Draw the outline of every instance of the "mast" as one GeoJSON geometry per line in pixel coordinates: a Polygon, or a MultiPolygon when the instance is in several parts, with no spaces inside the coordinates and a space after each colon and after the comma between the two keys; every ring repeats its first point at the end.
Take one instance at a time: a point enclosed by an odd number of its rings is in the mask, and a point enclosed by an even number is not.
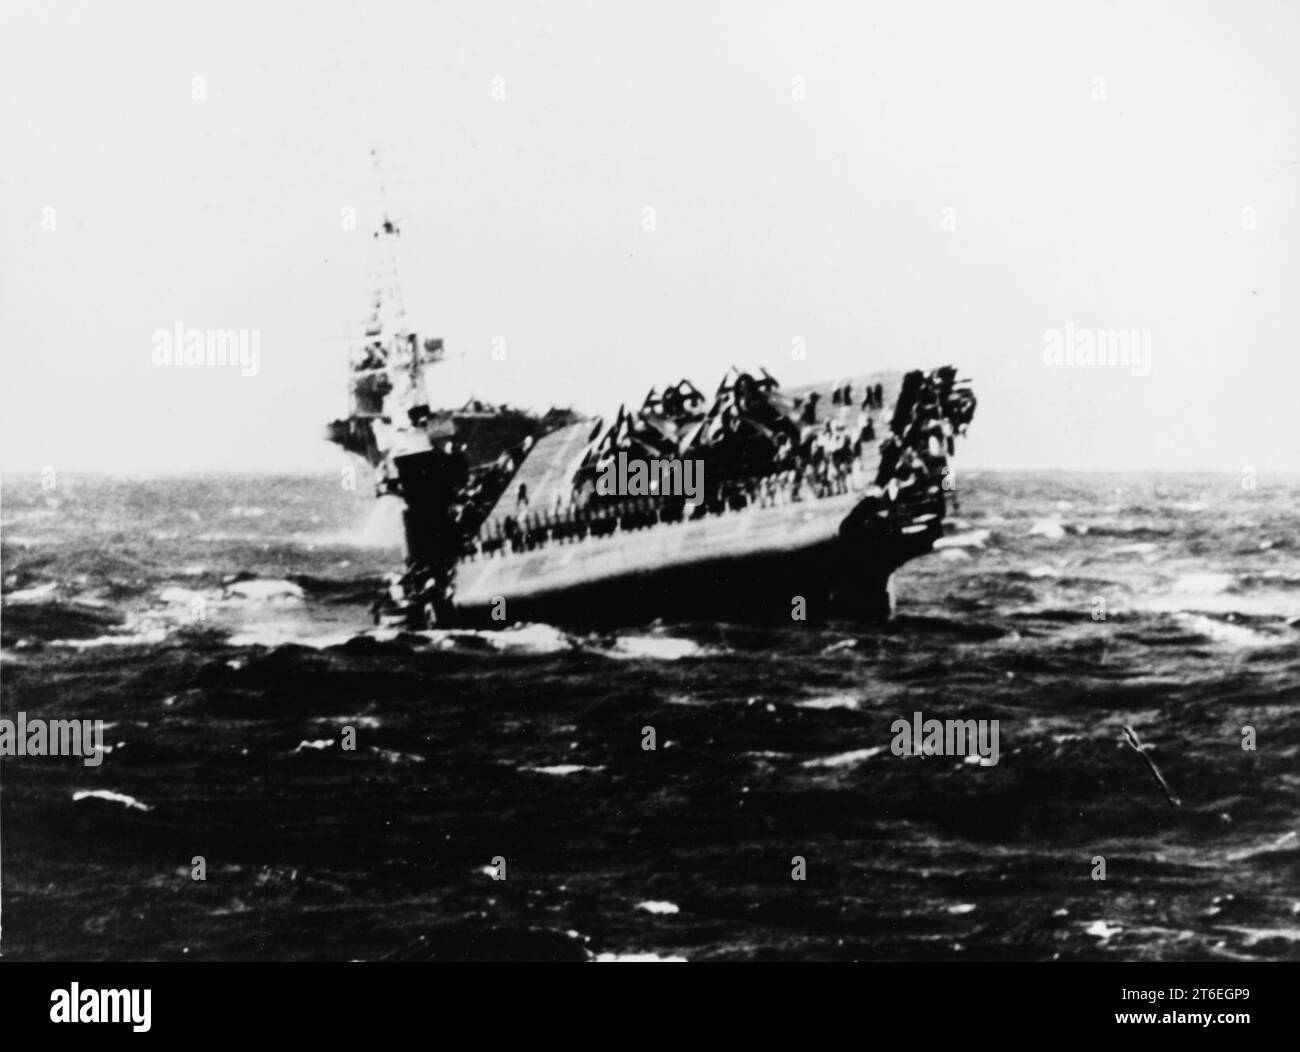
{"type": "Polygon", "coordinates": [[[409,330],[398,261],[398,247],[401,231],[391,212],[383,170],[377,149],[370,151],[380,194],[383,220],[372,236],[374,240],[369,269],[371,296],[362,338],[353,348],[351,365],[352,377],[351,389],[353,414],[365,417],[386,417],[399,429],[406,427],[409,410],[428,402],[423,382],[423,366],[440,357],[441,340],[427,340],[422,348],[417,335],[409,330]]]}
{"type": "Polygon", "coordinates": [[[397,262],[396,242],[400,237],[400,228],[390,216],[389,201],[378,151],[372,147],[370,152],[379,187],[383,219],[380,227],[372,236],[380,242],[378,257],[372,277],[376,291],[375,310],[372,320],[378,320],[382,297],[389,297],[392,305],[389,319],[394,334],[405,332],[405,308],[397,262]]]}

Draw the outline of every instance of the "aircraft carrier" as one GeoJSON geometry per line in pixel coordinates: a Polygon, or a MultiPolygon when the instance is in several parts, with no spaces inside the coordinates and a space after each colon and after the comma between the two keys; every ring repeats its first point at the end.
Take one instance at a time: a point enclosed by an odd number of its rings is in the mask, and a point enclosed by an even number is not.
{"type": "MultiPolygon", "coordinates": [[[[893,609],[891,574],[906,561],[931,550],[957,490],[951,459],[974,414],[975,394],[952,366],[907,372],[870,372],[787,389],[765,371],[730,369],[709,398],[686,379],[650,391],[636,409],[621,407],[612,422],[555,409],[543,415],[473,399],[459,406],[438,406],[437,371],[443,360],[442,340],[423,338],[406,327],[394,257],[379,272],[371,315],[350,357],[349,414],[327,426],[327,437],[366,461],[376,474],[376,493],[402,500],[406,563],[374,605],[376,621],[411,626],[501,626],[526,620],[596,627],[656,620],[821,620],[831,617],[888,617],[893,609]]],[[[399,236],[387,218],[376,235],[381,247],[399,236]]]]}

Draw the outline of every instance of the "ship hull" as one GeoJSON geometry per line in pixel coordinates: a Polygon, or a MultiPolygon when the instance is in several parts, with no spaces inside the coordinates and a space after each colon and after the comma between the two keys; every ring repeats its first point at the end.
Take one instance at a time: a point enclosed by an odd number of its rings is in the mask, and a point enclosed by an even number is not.
{"type": "Polygon", "coordinates": [[[882,620],[892,614],[891,575],[904,561],[928,551],[941,531],[940,519],[907,535],[865,538],[841,535],[840,526],[862,495],[852,493],[772,507],[756,507],[681,523],[662,523],[640,529],[464,560],[457,567],[454,617],[459,624],[489,627],[522,620],[597,627],[646,623],[656,618],[710,621],[816,622],[835,617],[882,620]]]}
{"type": "Polygon", "coordinates": [[[433,448],[391,456],[391,469],[405,502],[406,570],[375,603],[378,621],[493,628],[525,621],[603,628],[657,620],[788,622],[887,618],[892,614],[891,574],[906,561],[929,552],[941,534],[953,483],[947,463],[955,429],[968,423],[974,400],[950,399],[953,370],[932,373],[879,374],[837,384],[763,393],[751,376],[720,387],[715,406],[700,416],[621,415],[608,427],[588,419],[562,423],[508,451],[466,483],[464,452],[433,448]],[[606,468],[636,458],[646,469],[635,483],[631,472],[610,482],[606,468]],[[692,461],[698,474],[663,472],[662,465],[692,461]]]}

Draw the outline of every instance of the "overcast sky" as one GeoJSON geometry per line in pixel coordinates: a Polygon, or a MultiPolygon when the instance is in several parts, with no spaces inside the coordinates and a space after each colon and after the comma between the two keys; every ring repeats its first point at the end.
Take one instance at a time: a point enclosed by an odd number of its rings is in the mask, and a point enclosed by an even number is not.
{"type": "Polygon", "coordinates": [[[403,238],[403,281],[413,322],[445,343],[484,399],[598,410],[685,375],[710,391],[727,365],[764,366],[786,383],[952,362],[973,379],[981,404],[958,464],[991,468],[1300,468],[1300,60],[1300,7],[1292,3],[772,3],[707,0],[643,3],[260,3],[6,3],[0,24],[0,467],[110,470],[325,468],[345,458],[321,439],[322,423],[344,411],[346,328],[365,314],[369,241],[379,202],[369,148],[380,149],[403,238]],[[153,333],[183,327],[260,332],[260,370],[155,366],[153,333]],[[1151,368],[1045,364],[1046,333],[1145,330],[1151,368]]]}

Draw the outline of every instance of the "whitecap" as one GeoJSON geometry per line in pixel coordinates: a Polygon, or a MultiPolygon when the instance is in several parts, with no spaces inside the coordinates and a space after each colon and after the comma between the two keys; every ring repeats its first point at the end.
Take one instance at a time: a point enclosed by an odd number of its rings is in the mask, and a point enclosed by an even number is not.
{"type": "Polygon", "coordinates": [[[121,804],[130,809],[136,809],[147,812],[154,809],[150,806],[131,796],[113,791],[98,789],[100,790],[78,791],[73,793],[73,802],[85,799],[100,799],[121,804]]]}
{"type": "MultiPolygon", "coordinates": [[[[454,647],[459,643],[477,640],[488,644],[498,651],[543,654],[553,653],[573,648],[574,644],[570,637],[552,625],[525,623],[500,630],[471,630],[429,629],[412,633],[444,648],[454,647]]],[[[399,629],[385,629],[385,636],[376,631],[367,631],[366,635],[376,639],[394,638],[401,633],[399,629]]]]}
{"type": "Polygon", "coordinates": [[[825,767],[839,767],[852,765],[869,759],[884,751],[884,746],[877,746],[845,752],[822,758],[818,758],[804,762],[801,766],[806,768],[825,767]]]}
{"type": "Polygon", "coordinates": [[[1278,939],[1294,942],[1300,942],[1300,929],[1292,928],[1257,928],[1234,926],[1223,926],[1220,930],[1234,933],[1244,937],[1243,946],[1248,947],[1254,946],[1261,942],[1278,939]]]}
{"type": "Polygon", "coordinates": [[[636,908],[653,914],[666,915],[672,915],[680,912],[679,907],[674,903],[668,901],[658,900],[645,900],[637,904],[636,908]]]}
{"type": "Polygon", "coordinates": [[[1184,613],[1176,615],[1178,620],[1192,632],[1210,639],[1217,643],[1240,648],[1252,648],[1276,645],[1279,640],[1252,630],[1244,626],[1228,623],[1205,615],[1184,613]]]}
{"type": "Polygon", "coordinates": [[[15,603],[38,602],[53,598],[59,587],[57,582],[47,582],[27,589],[15,591],[5,594],[3,598],[6,603],[15,603]]]}
{"type": "Polygon", "coordinates": [[[1097,920],[1089,924],[1085,930],[1086,933],[1100,938],[1104,941],[1109,939],[1123,930],[1121,926],[1113,926],[1109,925],[1103,920],[1097,920]]]}
{"type": "Polygon", "coordinates": [[[320,739],[308,741],[306,740],[300,742],[293,751],[295,753],[301,752],[306,749],[320,750],[324,750],[332,747],[335,743],[335,739],[320,739]]]}
{"type": "Polygon", "coordinates": [[[165,641],[168,633],[166,628],[154,627],[140,632],[117,635],[96,637],[92,639],[72,639],[51,641],[50,645],[82,650],[113,646],[154,645],[165,641]]]}
{"type": "Polygon", "coordinates": [[[1142,608],[1151,612],[1208,614],[1223,617],[1243,615],[1265,619],[1272,618],[1294,624],[1296,618],[1300,618],[1300,596],[1295,593],[1266,592],[1261,594],[1245,595],[1233,593],[1202,595],[1163,595],[1149,598],[1141,604],[1142,608]]]}
{"type": "Polygon", "coordinates": [[[1065,535],[1065,528],[1059,521],[1046,519],[1037,521],[1030,529],[1029,536],[1041,536],[1047,539],[1054,540],[1059,539],[1065,535]]]}
{"type": "Polygon", "coordinates": [[[381,759],[393,765],[408,763],[426,763],[426,758],[418,754],[404,753],[375,746],[371,746],[370,751],[381,759]]]}
{"type": "Polygon", "coordinates": [[[598,772],[604,770],[603,766],[590,766],[574,764],[558,764],[549,766],[524,766],[521,770],[531,772],[562,777],[584,771],[598,772]]]}
{"type": "Polygon", "coordinates": [[[623,659],[641,659],[646,658],[671,661],[689,657],[698,657],[707,653],[707,649],[689,639],[655,636],[618,637],[613,648],[605,652],[608,657],[623,659]]]}
{"type": "Polygon", "coordinates": [[[303,596],[303,589],[298,585],[287,580],[253,579],[233,583],[225,587],[225,594],[252,602],[299,601],[303,596]]]}
{"type": "Polygon", "coordinates": [[[670,955],[663,956],[650,952],[615,953],[608,952],[597,954],[594,963],[688,963],[684,956],[670,955]]]}
{"type": "MultiPolygon", "coordinates": [[[[563,631],[552,626],[541,624],[522,624],[499,630],[431,629],[412,631],[399,627],[386,627],[320,637],[303,641],[307,645],[338,645],[348,639],[365,638],[385,642],[404,637],[419,637],[445,650],[461,645],[470,646],[472,641],[481,641],[504,653],[518,653],[544,655],[574,649],[579,644],[563,631]]],[[[474,644],[475,651],[482,649],[474,644]]]]}
{"type": "Polygon", "coordinates": [[[1290,831],[1265,844],[1232,852],[1225,857],[1229,861],[1240,861],[1262,855],[1282,851],[1294,850],[1300,843],[1300,838],[1296,831],[1290,831]]]}
{"type": "Polygon", "coordinates": [[[523,623],[501,631],[480,631],[471,634],[491,643],[496,648],[503,651],[518,651],[536,654],[547,654],[572,649],[575,644],[569,635],[552,625],[541,623],[523,623]]]}
{"type": "Polygon", "coordinates": [[[824,710],[840,708],[851,709],[858,709],[860,702],[858,698],[849,694],[834,694],[803,700],[796,703],[797,707],[824,710]]]}
{"type": "Polygon", "coordinates": [[[359,715],[351,716],[345,715],[322,718],[321,722],[334,723],[344,726],[352,726],[368,730],[372,730],[380,728],[382,724],[379,718],[368,715],[359,715]]]}
{"type": "Polygon", "coordinates": [[[316,649],[322,649],[343,645],[360,635],[369,634],[350,631],[343,631],[313,636],[301,636],[296,633],[295,626],[283,624],[271,624],[252,627],[231,636],[226,640],[229,645],[235,647],[261,646],[271,648],[285,644],[290,644],[316,649]]]}

